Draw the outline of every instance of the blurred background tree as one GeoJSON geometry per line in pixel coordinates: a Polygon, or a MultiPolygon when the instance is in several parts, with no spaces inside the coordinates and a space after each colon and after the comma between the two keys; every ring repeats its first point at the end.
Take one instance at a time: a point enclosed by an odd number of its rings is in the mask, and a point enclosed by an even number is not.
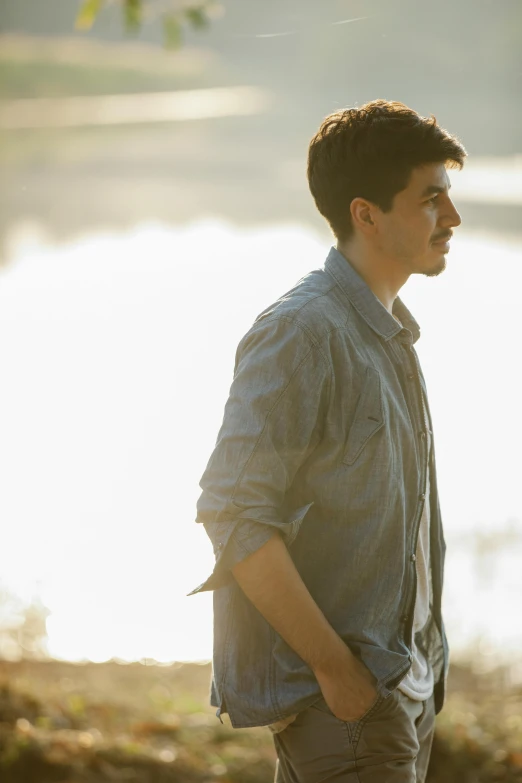
{"type": "Polygon", "coordinates": [[[47,631],[46,622],[50,612],[37,596],[28,601],[15,594],[4,585],[0,585],[0,660],[40,659],[48,657],[47,642],[47,631]]]}

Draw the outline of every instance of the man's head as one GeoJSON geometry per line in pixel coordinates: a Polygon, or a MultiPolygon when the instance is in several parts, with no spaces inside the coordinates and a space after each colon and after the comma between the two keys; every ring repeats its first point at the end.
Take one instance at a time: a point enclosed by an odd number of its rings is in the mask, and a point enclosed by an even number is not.
{"type": "Polygon", "coordinates": [[[466,153],[459,141],[437,125],[435,117],[425,118],[401,103],[377,100],[360,107],[342,110],[327,117],[310,143],[308,159],[308,177],[310,189],[320,212],[328,221],[341,246],[355,239],[361,241],[374,252],[400,264],[410,273],[438,274],[445,266],[444,254],[450,249],[443,242],[451,237],[453,227],[459,225],[460,218],[447,194],[450,186],[446,168],[463,166],[466,153]]]}

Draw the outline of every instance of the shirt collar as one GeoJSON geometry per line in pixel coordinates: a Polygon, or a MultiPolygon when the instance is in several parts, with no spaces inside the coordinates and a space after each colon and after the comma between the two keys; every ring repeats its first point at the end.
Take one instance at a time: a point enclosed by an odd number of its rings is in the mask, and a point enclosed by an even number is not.
{"type": "MultiPolygon", "coordinates": [[[[400,325],[379,300],[349,262],[336,248],[332,247],[325,262],[325,269],[336,281],[361,316],[374,331],[386,340],[390,339],[400,333],[402,329],[400,325]]],[[[420,330],[419,326],[401,299],[397,296],[393,305],[393,312],[399,319],[404,327],[411,332],[414,343],[420,338],[420,330]]]]}

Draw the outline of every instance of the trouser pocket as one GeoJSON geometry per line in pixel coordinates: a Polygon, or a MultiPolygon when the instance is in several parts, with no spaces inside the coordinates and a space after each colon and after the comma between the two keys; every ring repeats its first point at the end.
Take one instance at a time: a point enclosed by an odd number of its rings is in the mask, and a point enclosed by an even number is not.
{"type": "MultiPolygon", "coordinates": [[[[373,715],[383,704],[387,699],[379,694],[366,712],[355,721],[340,721],[349,725],[357,725],[363,723],[373,715]]],[[[318,701],[313,703],[312,707],[326,713],[339,720],[342,720],[335,716],[329,707],[323,696],[318,701]]]]}

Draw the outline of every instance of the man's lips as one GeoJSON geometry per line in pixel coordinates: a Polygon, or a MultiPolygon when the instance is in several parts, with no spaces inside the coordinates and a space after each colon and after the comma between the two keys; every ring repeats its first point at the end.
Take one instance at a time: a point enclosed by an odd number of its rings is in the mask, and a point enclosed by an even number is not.
{"type": "Polygon", "coordinates": [[[453,233],[449,233],[442,236],[438,237],[433,240],[432,239],[432,244],[447,244],[451,238],[453,233]]]}
{"type": "Polygon", "coordinates": [[[438,252],[442,252],[447,253],[450,249],[449,239],[450,241],[452,234],[450,233],[436,239],[432,241],[432,245],[436,248],[438,252]]]}

